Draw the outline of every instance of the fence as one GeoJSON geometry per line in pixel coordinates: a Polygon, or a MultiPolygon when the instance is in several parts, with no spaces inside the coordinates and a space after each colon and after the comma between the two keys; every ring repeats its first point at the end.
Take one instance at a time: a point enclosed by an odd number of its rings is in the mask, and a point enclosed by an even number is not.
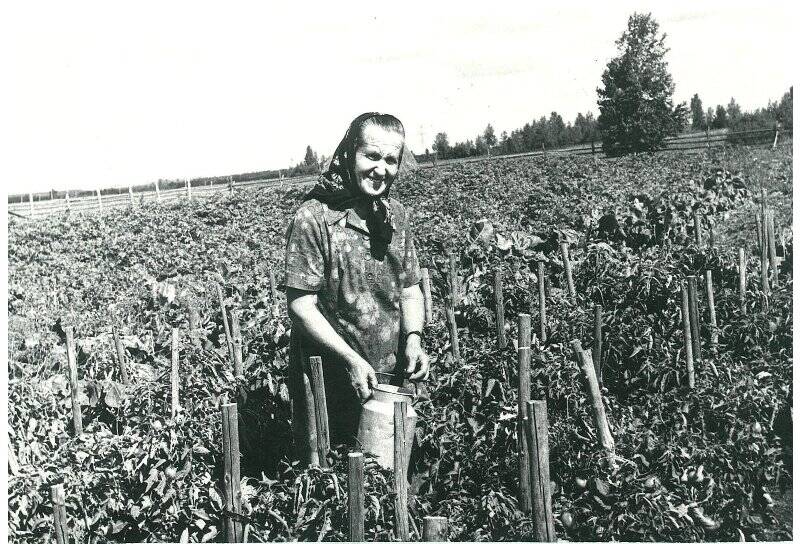
{"type": "MultiPolygon", "coordinates": [[[[136,202],[161,201],[208,196],[221,191],[231,191],[238,187],[279,187],[309,183],[317,180],[317,174],[298,177],[277,179],[263,179],[223,184],[192,186],[191,180],[187,180],[184,188],[160,190],[158,184],[153,184],[153,190],[135,191],[130,186],[127,193],[104,195],[98,190],[95,196],[70,197],[68,191],[63,199],[37,198],[34,193],[29,193],[27,202],[19,195],[20,202],[8,202],[8,214],[18,217],[42,217],[67,211],[74,212],[101,210],[105,207],[133,206],[136,202]]],[[[766,129],[732,132],[725,130],[690,133],[666,139],[666,147],[662,152],[702,150],[728,145],[752,145],[767,144],[774,147],[792,137],[792,128],[779,130],[766,129]]],[[[452,164],[525,157],[556,155],[592,155],[599,158],[605,158],[601,142],[591,142],[583,144],[513,154],[427,161],[423,155],[418,159],[420,168],[428,168],[452,164]]]]}

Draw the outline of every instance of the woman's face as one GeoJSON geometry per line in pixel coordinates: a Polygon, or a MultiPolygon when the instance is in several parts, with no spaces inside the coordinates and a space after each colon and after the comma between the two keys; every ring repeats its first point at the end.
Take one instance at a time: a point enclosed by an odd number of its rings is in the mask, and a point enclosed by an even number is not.
{"type": "Polygon", "coordinates": [[[387,191],[396,177],[399,169],[400,158],[404,143],[404,136],[395,132],[373,124],[369,124],[362,128],[361,142],[356,149],[354,171],[356,183],[362,193],[372,197],[379,197],[387,191]]]}

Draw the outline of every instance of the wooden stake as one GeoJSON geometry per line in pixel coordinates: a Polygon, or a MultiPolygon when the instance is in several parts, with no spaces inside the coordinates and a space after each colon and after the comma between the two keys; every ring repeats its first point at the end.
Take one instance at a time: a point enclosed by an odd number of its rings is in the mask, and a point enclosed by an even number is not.
{"type": "Polygon", "coordinates": [[[192,345],[198,348],[202,346],[200,335],[200,317],[197,309],[194,305],[190,305],[189,311],[190,339],[192,345]]]}
{"type": "Polygon", "coordinates": [[[572,266],[569,257],[569,248],[567,242],[563,242],[560,244],[562,260],[564,265],[568,290],[570,298],[574,304],[576,301],[576,292],[572,274],[572,266]]]}
{"type": "Polygon", "coordinates": [[[187,196],[190,200],[192,199],[192,195],[191,184],[190,180],[187,178],[186,180],[185,178],[185,183],[187,196]]]}
{"type": "Polygon", "coordinates": [[[696,277],[692,275],[687,276],[689,301],[689,315],[691,327],[693,354],[696,360],[701,360],[700,332],[698,294],[696,277]]]}
{"type": "Polygon", "coordinates": [[[171,373],[171,417],[175,417],[180,409],[179,398],[179,365],[180,361],[179,357],[180,339],[180,333],[178,327],[172,329],[172,350],[171,373]]]}
{"type": "Polygon", "coordinates": [[[34,214],[34,199],[32,191],[31,193],[29,193],[30,216],[33,216],[34,214]]]}
{"type": "Polygon", "coordinates": [[[546,303],[545,288],[544,265],[543,261],[537,261],[537,268],[538,289],[539,307],[540,337],[540,343],[545,343],[547,339],[546,328],[546,303]]]}
{"type": "Polygon", "coordinates": [[[433,322],[433,308],[431,290],[429,270],[426,268],[421,268],[421,280],[424,302],[425,320],[425,324],[428,325],[433,322]]]}
{"type": "Polygon", "coordinates": [[[221,314],[228,350],[230,360],[233,360],[234,356],[233,351],[233,341],[228,321],[225,300],[221,285],[217,283],[216,286],[221,312],[221,314]]]}
{"type": "Polygon", "coordinates": [[[135,206],[134,205],[134,198],[133,194],[132,187],[130,184],[128,188],[129,198],[129,202],[131,207],[135,206]]]}
{"type": "Polygon", "coordinates": [[[359,452],[352,452],[348,454],[348,512],[349,538],[351,542],[365,542],[364,525],[365,507],[364,500],[364,460],[363,453],[359,452]]]}
{"type": "Polygon", "coordinates": [[[772,285],[777,287],[778,271],[776,245],[774,222],[774,211],[771,209],[767,211],[766,222],[767,238],[768,252],[771,270],[772,270],[772,285]]]}
{"type": "Polygon", "coordinates": [[[526,313],[522,313],[518,315],[518,348],[526,347],[530,347],[531,343],[531,315],[526,313]]]}
{"type": "Polygon", "coordinates": [[[761,254],[764,246],[763,233],[764,229],[763,227],[761,213],[757,213],[756,216],[757,238],[757,241],[759,254],[761,254]]]}
{"type": "Polygon", "coordinates": [[[521,511],[527,513],[531,511],[531,498],[530,465],[529,460],[530,454],[526,437],[526,429],[529,424],[526,415],[531,386],[530,379],[530,346],[520,346],[518,350],[518,403],[517,432],[520,481],[519,490],[519,503],[521,511]]]}
{"type": "Polygon", "coordinates": [[[121,340],[117,327],[112,327],[112,332],[117,358],[118,365],[120,370],[121,382],[124,385],[129,385],[130,382],[128,373],[124,347],[121,340]]]}
{"type": "Polygon", "coordinates": [[[240,453],[239,447],[238,416],[237,403],[228,403],[221,405],[224,473],[223,471],[223,483],[225,510],[223,517],[226,541],[237,543],[243,541],[244,528],[241,519],[236,516],[242,514],[241,498],[240,453]]]}
{"type": "Polygon", "coordinates": [[[503,291],[502,293],[503,283],[503,274],[502,269],[498,268],[495,272],[494,295],[496,318],[496,329],[499,349],[505,349],[506,345],[504,310],[503,291]]]}
{"type": "Polygon", "coordinates": [[[455,309],[460,303],[460,280],[458,272],[458,267],[457,256],[455,250],[451,250],[449,254],[449,272],[452,304],[455,309]]]}
{"type": "Polygon", "coordinates": [[[320,465],[323,469],[328,467],[327,455],[329,451],[330,447],[328,414],[323,372],[322,359],[318,356],[312,356],[310,359],[310,366],[314,399],[314,404],[316,420],[317,444],[320,465]]]}
{"type": "Polygon", "coordinates": [[[689,297],[687,288],[685,283],[681,281],[681,311],[685,349],[686,364],[688,379],[688,385],[690,389],[694,388],[695,383],[693,353],[693,348],[689,302],[689,297]]]}
{"type": "Polygon", "coordinates": [[[159,203],[161,200],[161,196],[160,191],[159,182],[157,179],[155,182],[155,186],[156,198],[159,203]]]}
{"type": "Polygon", "coordinates": [[[400,541],[409,541],[406,469],[406,453],[407,449],[405,424],[406,406],[406,401],[395,401],[394,406],[394,463],[395,499],[395,520],[396,538],[400,541]]]}
{"type": "Polygon", "coordinates": [[[761,227],[761,237],[762,243],[760,248],[761,254],[761,269],[762,291],[763,291],[765,308],[768,307],[768,298],[770,294],[769,273],[769,265],[767,232],[766,221],[763,221],[761,227]]]}
{"type": "Polygon", "coordinates": [[[529,421],[528,439],[530,456],[530,467],[531,497],[536,540],[540,542],[554,542],[556,538],[552,514],[552,492],[550,482],[548,424],[546,401],[540,400],[532,400],[527,403],[527,417],[529,421]]]}
{"type": "Polygon", "coordinates": [[[103,208],[103,207],[101,195],[101,191],[98,187],[96,190],[97,199],[98,203],[98,207],[101,212],[103,208]]]}
{"type": "Polygon", "coordinates": [[[423,536],[422,541],[427,542],[448,541],[448,520],[446,517],[438,516],[426,516],[423,520],[423,536]]]}
{"type": "Polygon", "coordinates": [[[601,360],[602,352],[602,308],[598,303],[594,310],[594,337],[592,357],[599,386],[602,387],[602,364],[601,360]]]}
{"type": "Polygon", "coordinates": [[[63,484],[55,484],[50,487],[51,502],[53,509],[54,535],[57,544],[70,544],[64,493],[63,484]]]}
{"type": "Polygon", "coordinates": [[[71,212],[71,204],[70,200],[69,191],[66,191],[65,194],[65,202],[66,208],[68,212],[71,212]]]}
{"type": "Polygon", "coordinates": [[[73,326],[69,325],[64,328],[66,334],[67,352],[67,356],[69,371],[69,376],[71,387],[71,396],[74,432],[74,436],[81,435],[83,430],[81,406],[78,397],[79,384],[78,379],[74,334],[73,326]]]}
{"type": "Polygon", "coordinates": [[[571,342],[572,347],[585,378],[588,395],[592,406],[596,433],[601,446],[608,452],[613,453],[615,447],[614,440],[610,432],[608,425],[602,398],[590,353],[582,349],[580,341],[576,339],[571,342]]]}
{"type": "Polygon", "coordinates": [[[716,349],[718,342],[718,337],[719,331],[718,331],[715,306],[715,301],[713,287],[713,279],[711,270],[706,270],[705,275],[706,293],[709,309],[709,321],[711,329],[711,337],[712,349],[716,349]]]}
{"type": "Polygon", "coordinates": [[[739,293],[741,309],[743,313],[746,313],[746,260],[744,248],[738,248],[739,270],[739,293]]]}
{"type": "Polygon", "coordinates": [[[451,345],[451,350],[454,361],[460,361],[460,354],[458,332],[454,309],[451,304],[447,304],[446,309],[451,345]]]}
{"type": "Polygon", "coordinates": [[[713,224],[709,224],[708,230],[709,232],[709,248],[714,248],[715,246],[715,233],[713,224]]]}
{"type": "Polygon", "coordinates": [[[695,212],[694,215],[695,240],[697,246],[700,247],[702,242],[701,220],[699,212],[695,212]]]}
{"type": "Polygon", "coordinates": [[[238,378],[243,376],[243,349],[241,337],[234,340],[234,376],[238,378]]]}
{"type": "Polygon", "coordinates": [[[274,270],[271,267],[269,270],[269,282],[272,305],[272,315],[276,318],[279,314],[279,306],[278,291],[276,285],[274,270]]]}

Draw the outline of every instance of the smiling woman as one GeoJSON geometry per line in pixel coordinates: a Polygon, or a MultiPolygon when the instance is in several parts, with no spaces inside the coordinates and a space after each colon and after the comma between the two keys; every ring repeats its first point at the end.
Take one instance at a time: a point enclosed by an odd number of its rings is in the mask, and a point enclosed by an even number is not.
{"type": "Polygon", "coordinates": [[[373,388],[380,382],[401,385],[407,380],[422,381],[428,376],[428,357],[421,344],[424,308],[419,282],[420,271],[408,217],[404,206],[387,195],[398,176],[404,153],[405,130],[399,120],[392,115],[368,113],[354,119],[336,150],[328,169],[297,211],[287,233],[286,276],[287,299],[293,326],[291,337],[289,385],[292,402],[292,424],[297,456],[303,462],[318,462],[315,441],[315,415],[310,390],[308,358],[313,355],[322,355],[331,439],[332,444],[355,444],[362,403],[371,396],[373,388]]]}

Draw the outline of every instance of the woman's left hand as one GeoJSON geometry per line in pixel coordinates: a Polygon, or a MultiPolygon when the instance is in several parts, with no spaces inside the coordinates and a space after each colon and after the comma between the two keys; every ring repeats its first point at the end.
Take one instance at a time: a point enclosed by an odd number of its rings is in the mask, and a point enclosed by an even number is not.
{"type": "Polygon", "coordinates": [[[429,358],[422,347],[419,335],[410,335],[407,340],[405,350],[405,354],[407,362],[406,374],[411,381],[423,381],[427,380],[429,372],[429,358]]]}

